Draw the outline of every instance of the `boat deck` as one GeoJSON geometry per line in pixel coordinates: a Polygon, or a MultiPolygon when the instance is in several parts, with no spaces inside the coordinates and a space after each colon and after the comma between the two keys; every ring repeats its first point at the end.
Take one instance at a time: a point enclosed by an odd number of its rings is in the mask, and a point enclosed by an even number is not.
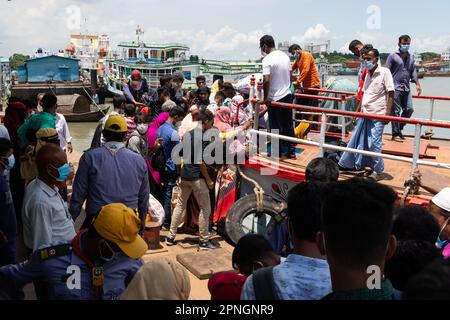
{"type": "MultiPolygon", "coordinates": [[[[299,144],[297,147],[301,152],[295,160],[288,159],[282,160],[277,164],[284,175],[295,176],[299,177],[303,176],[306,168],[310,161],[318,157],[318,147],[299,144]]],[[[408,163],[387,159],[385,159],[385,167],[384,178],[380,183],[390,186],[400,194],[403,194],[405,181],[410,178],[412,165],[408,163]]],[[[421,144],[422,145],[420,158],[430,162],[450,163],[450,140],[441,140],[437,139],[429,140],[422,139],[421,144]]],[[[419,166],[422,176],[422,185],[432,188],[436,190],[440,190],[450,185],[450,169],[419,166]]],[[[391,135],[385,135],[383,141],[383,153],[408,157],[412,157],[413,143],[413,138],[408,136],[406,142],[397,142],[391,141],[391,135]]],[[[275,164],[266,157],[261,155],[251,159],[256,161],[258,165],[271,167],[275,164]]],[[[340,179],[348,179],[357,176],[363,175],[363,172],[354,173],[346,172],[341,173],[340,179]]],[[[421,187],[419,195],[429,199],[432,195],[421,187]]]]}

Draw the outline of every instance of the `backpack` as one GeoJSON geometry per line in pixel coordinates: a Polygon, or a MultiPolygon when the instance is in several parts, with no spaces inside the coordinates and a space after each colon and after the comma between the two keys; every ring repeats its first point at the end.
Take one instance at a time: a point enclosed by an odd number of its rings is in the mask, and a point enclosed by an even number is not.
{"type": "Polygon", "coordinates": [[[280,300],[276,291],[275,286],[273,274],[273,267],[259,269],[253,273],[253,285],[254,289],[255,297],[257,301],[273,301],[280,300]]]}

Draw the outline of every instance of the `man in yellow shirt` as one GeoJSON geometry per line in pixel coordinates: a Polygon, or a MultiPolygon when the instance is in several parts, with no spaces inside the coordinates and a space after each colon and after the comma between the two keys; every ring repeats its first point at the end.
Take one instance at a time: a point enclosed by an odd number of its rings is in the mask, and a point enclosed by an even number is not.
{"type": "MultiPolygon", "coordinates": [[[[289,53],[294,57],[295,61],[291,68],[291,74],[293,74],[297,69],[299,74],[297,80],[293,83],[297,93],[301,93],[311,95],[318,95],[318,91],[300,90],[298,89],[302,89],[315,88],[320,89],[321,85],[318,72],[313,55],[307,51],[303,51],[301,47],[297,44],[292,44],[289,49],[289,53]]],[[[308,106],[319,107],[319,100],[315,99],[296,98],[294,103],[301,105],[308,106]]],[[[309,120],[313,120],[313,117],[311,116],[309,120]]],[[[305,119],[302,116],[299,120],[305,119]]]]}

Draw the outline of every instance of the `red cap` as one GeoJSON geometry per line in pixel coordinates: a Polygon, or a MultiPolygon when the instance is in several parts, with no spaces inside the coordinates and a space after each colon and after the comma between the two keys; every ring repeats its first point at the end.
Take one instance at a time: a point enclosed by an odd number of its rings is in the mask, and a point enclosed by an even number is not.
{"type": "Polygon", "coordinates": [[[138,70],[134,70],[131,75],[131,80],[134,82],[138,82],[142,80],[141,75],[139,71],[138,70]]]}
{"type": "Polygon", "coordinates": [[[216,301],[239,301],[241,294],[243,286],[247,278],[245,276],[238,274],[234,272],[223,272],[215,274],[209,281],[208,284],[208,288],[211,294],[211,300],[216,301]]]}

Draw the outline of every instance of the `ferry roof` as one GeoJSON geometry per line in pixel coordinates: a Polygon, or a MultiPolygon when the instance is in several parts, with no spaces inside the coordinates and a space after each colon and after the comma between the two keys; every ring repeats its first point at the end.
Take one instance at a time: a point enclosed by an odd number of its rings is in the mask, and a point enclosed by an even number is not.
{"type": "MultiPolygon", "coordinates": [[[[175,49],[184,50],[189,50],[191,49],[187,46],[183,44],[179,43],[156,44],[149,44],[144,43],[144,47],[149,49],[162,50],[177,50],[175,49]]],[[[140,47],[139,43],[135,42],[123,42],[118,45],[118,47],[133,48],[138,48],[140,47]]]]}
{"type": "Polygon", "coordinates": [[[26,61],[26,62],[31,61],[39,60],[40,59],[57,58],[61,59],[74,60],[79,61],[79,59],[68,57],[63,57],[56,55],[50,55],[48,56],[47,56],[31,58],[27,60],[26,61]]]}

